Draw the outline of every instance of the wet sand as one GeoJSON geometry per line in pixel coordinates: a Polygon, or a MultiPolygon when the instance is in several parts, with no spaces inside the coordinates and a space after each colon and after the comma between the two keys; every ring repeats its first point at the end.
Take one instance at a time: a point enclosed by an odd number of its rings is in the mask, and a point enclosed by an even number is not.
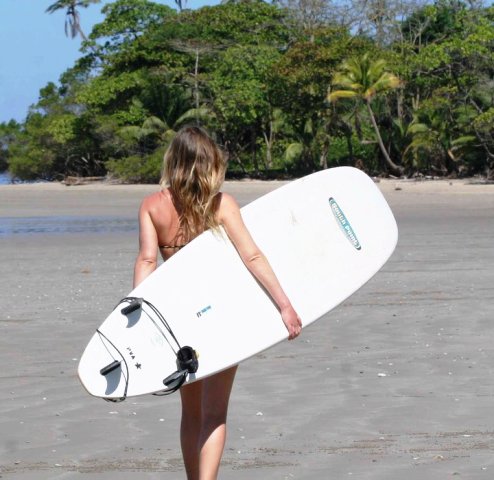
{"type": "MultiPolygon", "coordinates": [[[[242,364],[231,398],[229,435],[220,478],[226,480],[267,479],[346,479],[398,480],[491,479],[494,474],[494,342],[494,186],[471,185],[464,181],[411,182],[386,180],[379,183],[397,218],[401,236],[394,256],[370,282],[338,308],[305,330],[296,342],[285,342],[242,364]]],[[[117,301],[130,291],[133,263],[137,249],[136,232],[129,230],[0,234],[0,461],[0,478],[25,480],[66,479],[184,479],[178,439],[179,398],[138,397],[117,405],[87,396],[76,377],[77,362],[88,339],[117,301]]],[[[147,186],[94,185],[71,187],[55,184],[0,186],[0,222],[21,218],[40,225],[52,218],[113,217],[132,225],[141,198],[157,187],[147,186]]],[[[224,187],[243,204],[281,184],[276,182],[231,182],[224,187]]]]}

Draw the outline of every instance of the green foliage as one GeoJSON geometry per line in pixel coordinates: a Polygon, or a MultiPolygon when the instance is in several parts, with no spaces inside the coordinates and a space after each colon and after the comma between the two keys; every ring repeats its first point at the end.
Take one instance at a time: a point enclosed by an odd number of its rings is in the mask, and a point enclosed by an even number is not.
{"type": "MultiPolygon", "coordinates": [[[[340,89],[328,91],[328,101],[333,103],[341,99],[353,99],[355,106],[355,120],[359,119],[357,110],[360,106],[360,102],[364,103],[370,118],[379,146],[387,165],[394,174],[401,174],[404,169],[392,160],[389,153],[386,148],[371,105],[372,101],[376,96],[385,94],[399,87],[401,83],[400,79],[395,75],[387,70],[387,64],[385,60],[378,58],[373,60],[368,52],[363,55],[358,57],[352,57],[343,62],[338,71],[335,73],[332,84],[340,89]]],[[[356,126],[356,130],[361,127],[356,126]]]]}
{"type": "Polygon", "coordinates": [[[61,144],[66,144],[74,140],[76,134],[75,130],[77,121],[77,117],[74,115],[68,114],[65,114],[54,117],[48,126],[47,131],[52,137],[54,142],[61,144]]]}
{"type": "Polygon", "coordinates": [[[351,53],[359,51],[361,47],[360,41],[354,41],[346,31],[340,28],[324,28],[314,32],[315,38],[314,42],[302,40],[295,42],[284,54],[278,63],[273,68],[271,76],[272,88],[271,94],[276,105],[300,121],[307,116],[308,112],[319,112],[323,106],[327,91],[327,87],[331,80],[335,68],[351,53]]]}
{"type": "Polygon", "coordinates": [[[50,137],[46,131],[46,124],[42,115],[34,113],[29,115],[23,130],[18,134],[15,142],[10,145],[8,152],[9,153],[8,160],[9,171],[13,177],[25,180],[46,179],[52,179],[56,170],[56,155],[53,151],[50,137]]]}
{"type": "Polygon", "coordinates": [[[14,179],[31,180],[36,180],[40,179],[47,180],[54,180],[56,171],[54,167],[56,160],[54,153],[50,150],[34,147],[24,149],[20,148],[16,148],[9,160],[9,171],[14,179]]]}
{"type": "Polygon", "coordinates": [[[415,11],[403,22],[402,29],[403,34],[411,40],[415,40],[414,46],[431,44],[440,41],[449,36],[462,33],[462,20],[466,11],[466,6],[463,2],[456,0],[438,0],[432,5],[426,5],[422,8],[415,11]]]}
{"type": "Polygon", "coordinates": [[[94,78],[86,85],[82,88],[77,97],[77,101],[90,107],[104,107],[113,105],[118,106],[123,103],[122,99],[123,93],[128,98],[132,98],[132,94],[138,91],[141,85],[142,79],[140,72],[122,72],[115,76],[99,76],[94,78]]]}
{"type": "Polygon", "coordinates": [[[376,144],[366,144],[361,142],[355,134],[349,138],[338,136],[332,137],[329,152],[329,162],[330,166],[340,166],[345,165],[358,166],[364,168],[369,172],[374,174],[380,172],[380,166],[378,160],[378,148],[376,144]],[[352,154],[350,157],[350,148],[352,154]]]}
{"type": "Polygon", "coordinates": [[[188,25],[184,32],[188,34],[189,38],[199,38],[203,41],[208,41],[225,45],[271,45],[277,47],[285,46],[289,39],[290,31],[286,23],[286,14],[274,4],[269,4],[260,0],[244,0],[233,2],[226,2],[213,7],[204,7],[200,9],[184,11],[179,18],[180,23],[188,25]]]}
{"type": "Polygon", "coordinates": [[[387,64],[384,59],[379,59],[373,60],[367,53],[360,57],[352,57],[343,62],[338,71],[334,75],[332,84],[341,87],[343,90],[333,90],[328,93],[328,101],[332,102],[342,98],[354,98],[359,97],[365,100],[370,100],[380,93],[388,91],[397,88],[400,84],[399,78],[386,70],[387,64]]]}
{"type": "Polygon", "coordinates": [[[11,154],[10,147],[17,142],[19,137],[21,134],[21,125],[14,120],[10,120],[12,121],[0,123],[0,172],[3,172],[7,169],[9,161],[9,157],[11,154]]]}
{"type": "Polygon", "coordinates": [[[235,46],[226,50],[220,57],[216,68],[211,74],[209,85],[214,98],[214,107],[222,121],[234,127],[255,124],[269,113],[270,106],[267,94],[267,76],[271,68],[279,58],[280,54],[277,49],[267,46],[235,46]]]}
{"type": "Polygon", "coordinates": [[[480,114],[474,119],[473,124],[474,128],[480,132],[487,134],[494,134],[494,107],[490,107],[488,110],[480,114]]]}
{"type": "Polygon", "coordinates": [[[135,155],[118,159],[110,159],[107,165],[109,174],[127,183],[157,183],[160,179],[164,153],[164,148],[160,148],[150,155],[144,156],[135,155]]]}
{"type": "Polygon", "coordinates": [[[130,45],[140,36],[152,28],[157,26],[164,21],[167,16],[175,16],[175,11],[169,7],[146,0],[118,0],[107,4],[103,7],[102,12],[105,16],[103,22],[94,26],[89,38],[95,41],[101,39],[105,40],[104,48],[108,49],[106,53],[113,52],[117,52],[125,45],[130,45]]]}
{"type": "MultiPolygon", "coordinates": [[[[178,12],[151,0],[117,0],[103,4],[104,19],[82,44],[82,57],[59,78],[41,89],[38,101],[32,106],[23,124],[0,124],[0,169],[7,167],[16,177],[56,179],[68,175],[98,175],[107,173],[124,181],[150,182],[158,180],[163,152],[175,131],[187,123],[205,125],[230,154],[229,171],[269,175],[271,171],[298,174],[341,164],[361,165],[372,173],[394,172],[468,175],[478,173],[494,174],[494,8],[475,7],[456,0],[441,0],[415,9],[400,23],[401,40],[383,48],[380,38],[361,35],[320,19],[308,32],[292,21],[293,15],[275,3],[252,0],[224,2],[216,6],[178,12]]],[[[98,0],[59,0],[48,7],[48,12],[65,11],[68,33],[86,38],[78,23],[81,10],[98,0]]]]}

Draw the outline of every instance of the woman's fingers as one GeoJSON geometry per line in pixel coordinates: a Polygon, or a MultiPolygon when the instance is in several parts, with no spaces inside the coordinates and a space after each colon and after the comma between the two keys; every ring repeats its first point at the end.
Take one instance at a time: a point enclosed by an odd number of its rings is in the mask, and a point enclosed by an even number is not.
{"type": "Polygon", "coordinates": [[[300,318],[293,308],[293,307],[289,306],[289,307],[282,311],[282,318],[284,322],[288,332],[288,339],[292,340],[298,336],[301,332],[302,327],[302,323],[300,318]]]}
{"type": "Polygon", "coordinates": [[[290,327],[289,330],[289,340],[293,340],[294,339],[301,334],[302,326],[300,319],[299,318],[297,324],[290,327]]]}

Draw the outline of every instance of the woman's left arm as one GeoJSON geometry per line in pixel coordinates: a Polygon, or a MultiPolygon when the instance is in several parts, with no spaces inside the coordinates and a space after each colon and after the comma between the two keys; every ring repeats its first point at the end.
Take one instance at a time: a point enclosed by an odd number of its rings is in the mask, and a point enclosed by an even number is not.
{"type": "Polygon", "coordinates": [[[256,244],[250,234],[243,221],[240,210],[235,200],[230,195],[223,193],[219,210],[219,219],[225,230],[238,252],[243,262],[249,270],[263,286],[277,305],[281,314],[282,319],[288,331],[288,338],[292,339],[300,335],[302,324],[301,320],[284,291],[275,273],[271,267],[266,257],[256,244]]]}

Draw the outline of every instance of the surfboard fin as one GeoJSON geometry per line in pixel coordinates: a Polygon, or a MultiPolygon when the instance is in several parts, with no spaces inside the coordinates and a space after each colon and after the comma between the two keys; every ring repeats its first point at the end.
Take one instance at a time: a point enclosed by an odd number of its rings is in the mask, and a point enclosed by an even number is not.
{"type": "Polygon", "coordinates": [[[141,308],[142,306],[143,300],[142,298],[138,298],[136,297],[125,307],[121,309],[121,313],[124,315],[128,315],[133,312],[141,308]]]}
{"type": "Polygon", "coordinates": [[[177,371],[173,373],[164,379],[163,384],[168,388],[165,391],[154,394],[163,395],[172,393],[178,390],[185,382],[189,373],[195,373],[198,369],[198,357],[196,352],[191,346],[184,346],[179,349],[177,353],[177,371]]]}
{"type": "Polygon", "coordinates": [[[167,393],[172,393],[180,388],[186,380],[188,373],[185,369],[180,371],[176,371],[167,377],[163,380],[163,384],[168,388],[167,393]]]}
{"type": "Polygon", "coordinates": [[[106,366],[100,370],[100,374],[104,376],[108,375],[110,373],[119,367],[120,367],[121,363],[120,361],[116,360],[114,360],[114,361],[106,366]]]}
{"type": "Polygon", "coordinates": [[[180,370],[185,370],[189,373],[196,373],[199,365],[198,360],[198,356],[196,352],[191,346],[185,346],[181,347],[177,353],[177,368],[180,370]]]}

